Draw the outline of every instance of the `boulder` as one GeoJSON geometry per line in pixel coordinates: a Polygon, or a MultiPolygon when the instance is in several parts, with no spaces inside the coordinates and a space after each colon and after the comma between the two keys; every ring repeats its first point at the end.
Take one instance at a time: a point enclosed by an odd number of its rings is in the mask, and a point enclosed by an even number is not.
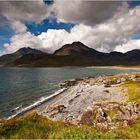
{"type": "Polygon", "coordinates": [[[136,79],[136,75],[130,75],[130,80],[134,81],[133,80],[135,81],[136,79]]]}
{"type": "Polygon", "coordinates": [[[60,113],[61,112],[65,109],[67,108],[63,105],[53,105],[48,108],[48,112],[56,112],[60,113]]]}
{"type": "Polygon", "coordinates": [[[126,80],[126,78],[122,77],[120,80],[121,82],[125,82],[126,80]]]}
{"type": "Polygon", "coordinates": [[[107,116],[107,122],[110,123],[112,122],[112,120],[110,116],[107,116]]]}
{"type": "Polygon", "coordinates": [[[104,83],[104,87],[111,87],[111,85],[108,81],[108,83],[104,83]]]}
{"type": "Polygon", "coordinates": [[[103,117],[99,115],[97,115],[96,120],[97,123],[102,123],[106,121],[107,120],[103,117]]]}
{"type": "Polygon", "coordinates": [[[80,117],[80,119],[79,123],[81,124],[85,124],[92,125],[93,124],[93,120],[92,116],[93,118],[93,114],[92,110],[88,110],[84,112],[80,117]]]}

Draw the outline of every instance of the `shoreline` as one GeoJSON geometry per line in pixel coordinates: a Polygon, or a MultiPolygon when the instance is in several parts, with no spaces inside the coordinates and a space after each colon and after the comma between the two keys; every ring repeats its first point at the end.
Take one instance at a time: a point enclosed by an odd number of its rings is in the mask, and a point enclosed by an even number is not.
{"type": "Polygon", "coordinates": [[[107,68],[120,69],[131,69],[140,70],[140,66],[93,66],[96,68],[107,68]]]}
{"type": "Polygon", "coordinates": [[[51,95],[46,97],[41,97],[40,100],[38,100],[32,104],[26,107],[21,109],[22,110],[18,110],[20,111],[12,115],[5,119],[8,120],[9,120],[16,117],[24,114],[30,111],[31,111],[39,106],[45,102],[49,100],[50,100],[56,96],[57,96],[62,93],[66,90],[66,88],[62,88],[58,90],[51,95]]]}
{"type": "Polygon", "coordinates": [[[50,67],[49,66],[47,67],[17,67],[19,66],[13,67],[6,67],[0,66],[0,68],[61,68],[74,67],[88,67],[101,68],[112,68],[119,69],[117,68],[124,69],[140,69],[140,66],[93,66],[95,65],[86,66],[82,65],[84,66],[66,66],[54,67],[56,66],[52,67],[54,66],[50,67]]]}
{"type": "MultiPolygon", "coordinates": [[[[62,86],[67,87],[67,90],[58,96],[49,101],[46,102],[37,108],[37,112],[41,115],[46,116],[52,119],[60,120],[62,119],[63,120],[68,117],[65,116],[70,115],[75,117],[73,118],[79,117],[77,116],[81,114],[76,112],[82,112],[85,110],[95,102],[101,100],[109,100],[114,102],[121,101],[125,101],[125,99],[124,95],[121,90],[123,90],[118,86],[120,86],[120,82],[118,81],[115,82],[117,83],[112,83],[115,85],[111,87],[108,85],[108,81],[111,82],[108,80],[104,80],[104,78],[109,77],[111,76],[100,76],[98,77],[90,77],[83,79],[77,79],[70,81],[66,81],[64,85],[62,86]],[[50,112],[47,110],[53,110],[53,108],[62,107],[63,109],[66,108],[65,110],[67,113],[61,113],[57,116],[53,118],[50,117],[51,111],[50,112]]],[[[119,76],[120,74],[116,75],[119,76]]]]}
{"type": "MultiPolygon", "coordinates": [[[[99,92],[98,90],[99,88],[102,89],[100,94],[102,95],[104,92],[105,90],[107,93],[108,87],[107,89],[105,88],[104,87],[106,83],[100,84],[101,80],[103,83],[103,79],[111,76],[99,76],[97,77],[88,77],[79,79],[75,79],[69,80],[64,81],[64,83],[60,83],[60,85],[61,89],[57,90],[55,93],[49,96],[40,98],[39,100],[32,104],[26,107],[21,109],[20,111],[13,115],[8,117],[7,120],[14,118],[18,116],[20,116],[24,114],[33,110],[33,109],[37,110],[37,112],[41,115],[45,114],[43,113],[46,108],[46,106],[49,106],[54,104],[53,101],[58,102],[62,99],[60,98],[64,98],[63,96],[69,97],[69,99],[63,99],[66,100],[69,102],[75,99],[81,95],[78,94],[80,91],[79,89],[81,85],[81,91],[85,92],[87,92],[86,90],[89,86],[89,89],[93,92],[99,92]],[[72,89],[76,87],[77,88],[73,96],[73,99],[70,99],[72,95],[70,94],[72,89]],[[92,84],[92,87],[90,87],[90,84],[92,84]],[[92,83],[89,83],[90,82],[92,83]],[[84,90],[85,88],[85,91],[84,90]],[[68,96],[69,95],[71,96],[68,96]]],[[[126,74],[121,74],[111,75],[114,76],[127,75],[131,75],[135,73],[124,73],[126,74]]],[[[121,92],[116,88],[111,88],[111,90],[113,89],[114,91],[110,91],[114,93],[117,91],[121,92]]],[[[90,104],[83,108],[85,109],[93,103],[94,102],[90,102],[90,104]]],[[[120,83],[119,82],[114,84],[117,86],[119,86],[120,83]]],[[[121,95],[120,97],[115,96],[120,99],[121,99],[121,95]]],[[[89,97],[91,96],[87,97],[85,98],[91,98],[89,97]]],[[[68,104],[67,101],[66,104],[68,104]]],[[[64,108],[66,107],[64,106],[63,106],[64,108]]],[[[108,81],[107,79],[106,82],[108,81]]],[[[93,97],[92,100],[94,99],[93,97]]],[[[77,116],[78,117],[79,113],[77,116]]],[[[85,110],[81,110],[83,111],[85,110]]],[[[46,114],[45,115],[46,117],[46,114]]]]}
{"type": "Polygon", "coordinates": [[[75,82],[71,80],[72,84],[66,81],[65,86],[68,88],[62,93],[41,105],[36,108],[38,114],[42,116],[44,116],[54,121],[62,121],[76,125],[82,125],[88,124],[101,127],[104,127],[108,129],[112,129],[124,127],[134,120],[138,117],[140,113],[139,110],[139,106],[140,104],[136,102],[131,102],[128,100],[128,96],[127,89],[121,86],[126,82],[129,81],[133,81],[140,80],[140,73],[127,73],[123,74],[119,74],[110,76],[100,76],[95,78],[91,77],[90,77],[83,79],[79,79],[75,82]],[[117,120],[121,120],[118,124],[117,120]]]}

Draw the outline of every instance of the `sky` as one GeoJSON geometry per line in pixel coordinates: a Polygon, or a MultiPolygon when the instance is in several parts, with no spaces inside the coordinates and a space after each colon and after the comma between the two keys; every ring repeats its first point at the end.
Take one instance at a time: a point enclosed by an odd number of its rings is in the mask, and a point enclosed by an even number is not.
{"type": "Polygon", "coordinates": [[[108,1],[78,0],[53,0],[49,1],[39,0],[13,1],[0,1],[0,55],[14,52],[21,48],[25,47],[29,47],[44,51],[48,53],[52,53],[66,44],[71,43],[75,41],[80,41],[86,45],[92,48],[102,52],[110,52],[114,51],[125,52],[135,49],[140,49],[140,1],[116,1],[112,0],[108,1]]]}

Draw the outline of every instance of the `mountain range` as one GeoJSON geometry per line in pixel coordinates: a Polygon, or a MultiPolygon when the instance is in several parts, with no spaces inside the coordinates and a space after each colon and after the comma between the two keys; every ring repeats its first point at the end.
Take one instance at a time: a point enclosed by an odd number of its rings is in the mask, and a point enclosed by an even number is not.
{"type": "Polygon", "coordinates": [[[116,52],[107,53],[99,52],[87,46],[80,42],[74,42],[71,44],[67,44],[63,46],[52,54],[50,54],[43,52],[42,51],[30,48],[22,48],[15,52],[16,53],[8,54],[4,55],[0,57],[0,66],[3,67],[52,67],[71,66],[115,66],[119,65],[128,66],[136,66],[140,65],[140,50],[133,50],[126,53],[116,52]]]}

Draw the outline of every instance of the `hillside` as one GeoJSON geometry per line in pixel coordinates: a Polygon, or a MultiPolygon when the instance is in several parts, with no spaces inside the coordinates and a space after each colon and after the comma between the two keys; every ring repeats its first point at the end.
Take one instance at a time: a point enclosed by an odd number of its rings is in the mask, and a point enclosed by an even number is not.
{"type": "MultiPolygon", "coordinates": [[[[22,48],[15,52],[16,53],[8,54],[4,55],[0,57],[0,65],[5,66],[14,66],[14,62],[15,64],[17,60],[18,61],[20,58],[25,57],[27,58],[29,56],[35,60],[36,59],[38,59],[42,56],[46,55],[46,53],[42,52],[39,50],[34,49],[27,47],[29,48],[22,48]]],[[[30,59],[27,60],[30,62],[30,59]]]]}
{"type": "Polygon", "coordinates": [[[16,67],[51,67],[70,66],[115,66],[119,65],[128,66],[135,66],[140,65],[140,50],[133,50],[126,53],[114,52],[109,53],[105,53],[99,52],[87,46],[80,42],[74,42],[71,44],[67,44],[63,46],[52,54],[48,54],[44,52],[37,50],[29,48],[23,48],[14,53],[5,55],[0,57],[0,66],[5,67],[5,66],[16,67]]]}
{"type": "Polygon", "coordinates": [[[117,129],[108,131],[102,130],[99,128],[95,128],[91,126],[85,126],[79,127],[61,122],[54,122],[44,117],[40,116],[35,113],[33,113],[26,115],[26,116],[11,120],[7,121],[0,121],[0,138],[3,139],[138,139],[140,138],[139,129],[140,123],[140,119],[137,120],[134,125],[126,127],[126,128],[117,129]]]}

